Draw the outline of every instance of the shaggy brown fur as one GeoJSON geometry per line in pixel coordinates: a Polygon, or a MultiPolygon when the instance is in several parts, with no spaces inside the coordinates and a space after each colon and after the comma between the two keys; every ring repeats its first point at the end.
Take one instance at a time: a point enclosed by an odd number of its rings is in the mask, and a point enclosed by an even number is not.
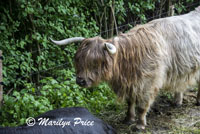
{"type": "MultiPolygon", "coordinates": [[[[146,114],[160,89],[164,89],[175,92],[176,100],[177,105],[181,105],[183,93],[188,86],[192,85],[196,82],[199,82],[200,56],[200,16],[199,7],[194,11],[184,15],[165,18],[152,21],[144,25],[140,25],[135,27],[128,32],[107,40],[97,37],[86,39],[83,41],[76,54],[75,59],[75,65],[77,76],[87,81],[85,87],[96,85],[101,81],[105,81],[109,83],[112,88],[121,100],[127,100],[129,105],[126,121],[130,122],[135,120],[135,106],[138,105],[139,118],[137,128],[143,129],[146,124],[146,114]],[[114,54],[109,53],[105,46],[105,43],[112,43],[116,48],[117,52],[114,54]]],[[[200,103],[200,89],[197,98],[197,103],[200,103]]]]}

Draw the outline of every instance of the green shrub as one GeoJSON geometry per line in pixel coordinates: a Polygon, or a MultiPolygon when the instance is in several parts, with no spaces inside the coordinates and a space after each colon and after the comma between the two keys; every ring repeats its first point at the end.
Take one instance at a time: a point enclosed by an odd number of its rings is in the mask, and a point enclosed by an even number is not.
{"type": "Polygon", "coordinates": [[[24,89],[19,92],[18,91],[14,91],[12,95],[4,95],[4,105],[0,110],[1,116],[0,120],[0,124],[3,126],[12,126],[21,125],[24,123],[25,123],[26,118],[30,117],[34,117],[38,115],[40,113],[42,113],[46,111],[54,109],[53,108],[53,107],[49,100],[44,96],[39,96],[35,95],[33,91],[25,89],[24,89]]]}
{"type": "Polygon", "coordinates": [[[47,77],[41,80],[42,86],[38,89],[35,88],[33,84],[26,84],[26,88],[19,91],[14,90],[11,95],[4,95],[4,105],[0,111],[1,115],[0,122],[3,126],[11,126],[22,125],[28,117],[35,117],[44,112],[54,109],[65,107],[80,106],[88,108],[91,112],[95,113],[99,113],[100,111],[110,107],[115,107],[115,99],[116,97],[110,89],[106,84],[102,84],[98,87],[90,88],[91,89],[82,88],[75,84],[75,79],[73,76],[74,74],[72,70],[60,70],[64,74],[56,80],[51,77],[47,77]]]}

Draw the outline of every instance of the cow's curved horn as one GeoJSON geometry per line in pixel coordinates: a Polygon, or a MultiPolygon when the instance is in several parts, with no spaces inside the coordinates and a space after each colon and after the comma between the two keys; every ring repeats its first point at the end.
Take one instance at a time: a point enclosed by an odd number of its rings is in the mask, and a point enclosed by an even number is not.
{"type": "Polygon", "coordinates": [[[110,52],[108,53],[115,54],[117,50],[115,46],[113,44],[109,43],[105,43],[105,45],[106,49],[110,52]]]}
{"type": "Polygon", "coordinates": [[[50,38],[50,40],[54,43],[58,45],[65,45],[75,42],[80,42],[84,40],[86,38],[82,37],[72,37],[74,38],[63,39],[65,40],[56,41],[50,38]]]}

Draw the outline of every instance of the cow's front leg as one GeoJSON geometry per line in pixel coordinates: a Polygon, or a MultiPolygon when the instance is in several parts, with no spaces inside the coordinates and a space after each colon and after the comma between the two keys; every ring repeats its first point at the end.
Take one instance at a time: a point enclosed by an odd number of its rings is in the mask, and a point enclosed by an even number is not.
{"type": "Polygon", "coordinates": [[[182,105],[183,99],[183,93],[181,92],[175,92],[174,96],[175,104],[176,106],[180,107],[182,105]]]}
{"type": "Polygon", "coordinates": [[[135,101],[133,100],[128,100],[128,109],[127,114],[123,122],[124,123],[129,125],[133,123],[135,120],[135,101]]]}
{"type": "Polygon", "coordinates": [[[146,121],[146,117],[148,110],[149,112],[150,107],[154,101],[156,95],[157,95],[157,90],[155,90],[156,92],[152,91],[153,92],[147,92],[142,95],[142,98],[138,98],[137,103],[138,101],[137,105],[138,104],[137,110],[138,116],[138,121],[136,126],[136,130],[144,130],[146,125],[147,125],[146,121]]]}
{"type": "Polygon", "coordinates": [[[136,129],[143,130],[144,130],[146,125],[147,125],[146,122],[146,116],[148,111],[150,107],[150,104],[147,104],[146,107],[139,107],[137,108],[138,114],[138,121],[136,127],[136,129]]]}

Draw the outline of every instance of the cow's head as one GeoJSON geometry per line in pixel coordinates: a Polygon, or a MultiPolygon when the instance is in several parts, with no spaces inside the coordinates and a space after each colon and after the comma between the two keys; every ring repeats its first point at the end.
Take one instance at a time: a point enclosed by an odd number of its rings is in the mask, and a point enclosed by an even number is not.
{"type": "Polygon", "coordinates": [[[100,81],[104,80],[106,81],[110,79],[112,75],[113,64],[114,60],[113,61],[115,54],[116,56],[117,48],[112,43],[99,37],[89,38],[86,39],[82,37],[74,37],[76,38],[71,38],[59,41],[57,41],[51,40],[56,44],[61,45],[65,45],[74,42],[81,42],[81,44],[77,51],[75,55],[75,62],[76,76],[76,80],[77,84],[83,87],[89,87],[95,85],[97,85],[100,81]]]}

